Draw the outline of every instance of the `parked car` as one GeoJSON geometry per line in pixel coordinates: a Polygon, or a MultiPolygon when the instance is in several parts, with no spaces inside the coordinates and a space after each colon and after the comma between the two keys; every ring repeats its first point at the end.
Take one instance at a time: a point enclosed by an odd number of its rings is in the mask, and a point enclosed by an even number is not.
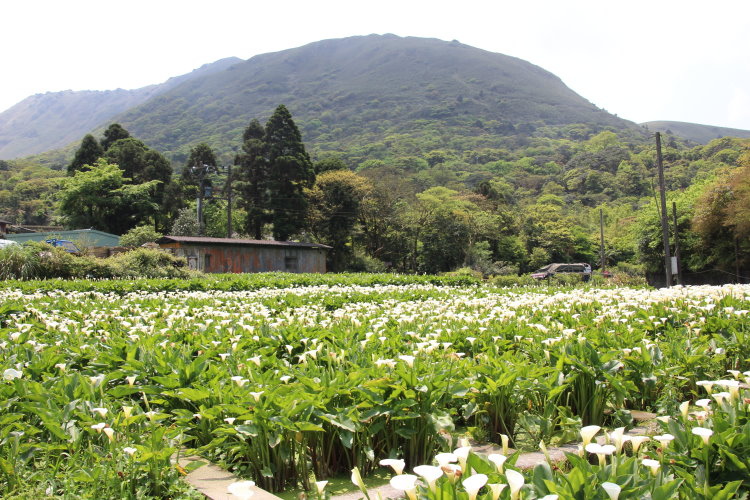
{"type": "Polygon", "coordinates": [[[70,253],[77,254],[81,253],[77,246],[73,242],[68,240],[57,239],[53,239],[55,238],[46,240],[46,244],[47,243],[55,247],[59,247],[70,253]]]}
{"type": "Polygon", "coordinates": [[[586,263],[553,263],[543,267],[531,274],[532,278],[537,279],[546,279],[557,274],[581,274],[583,281],[588,281],[592,273],[592,269],[590,265],[586,263]]]}

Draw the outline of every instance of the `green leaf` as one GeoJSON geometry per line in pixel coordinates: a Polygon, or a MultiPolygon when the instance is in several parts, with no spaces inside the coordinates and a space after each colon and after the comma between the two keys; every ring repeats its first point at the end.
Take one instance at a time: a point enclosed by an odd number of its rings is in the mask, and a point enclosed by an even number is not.
{"type": "Polygon", "coordinates": [[[683,481],[679,479],[674,480],[655,488],[652,493],[652,500],[667,500],[671,499],[675,497],[678,489],[683,481]]]}

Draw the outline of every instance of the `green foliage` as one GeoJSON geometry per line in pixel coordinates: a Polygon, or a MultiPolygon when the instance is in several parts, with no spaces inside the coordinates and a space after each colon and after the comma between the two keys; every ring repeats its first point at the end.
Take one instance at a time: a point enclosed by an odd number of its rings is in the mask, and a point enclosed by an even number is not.
{"type": "Polygon", "coordinates": [[[311,186],[316,178],[311,161],[302,142],[300,133],[285,105],[279,105],[266,124],[264,137],[268,166],[268,175],[267,182],[269,193],[269,206],[275,240],[285,241],[303,228],[307,211],[307,201],[304,195],[304,189],[311,186]]]}
{"type": "Polygon", "coordinates": [[[266,149],[266,143],[264,142],[265,128],[254,118],[244,131],[242,148],[243,152],[236,157],[235,162],[238,167],[237,180],[233,186],[238,194],[238,206],[244,209],[247,215],[243,231],[258,240],[262,239],[263,227],[269,219],[267,211],[269,204],[269,170],[265,155],[266,149]]]}
{"type": "Polygon", "coordinates": [[[0,278],[4,280],[27,280],[60,278],[67,279],[142,278],[183,278],[189,276],[185,261],[161,250],[141,248],[105,259],[70,254],[61,248],[51,246],[45,243],[28,242],[22,245],[15,245],[0,249],[0,278]]]}
{"type": "Polygon", "coordinates": [[[139,247],[146,243],[153,243],[164,235],[155,230],[152,226],[145,225],[143,226],[138,226],[128,231],[120,237],[120,245],[127,247],[139,247]]]}
{"type": "Polygon", "coordinates": [[[98,159],[104,155],[104,150],[97,140],[91,134],[87,134],[82,140],[81,144],[72,161],[67,167],[68,175],[73,175],[75,171],[81,170],[86,165],[94,165],[98,159]]]}
{"type": "Polygon", "coordinates": [[[169,234],[176,236],[199,236],[199,226],[195,209],[190,207],[180,209],[176,218],[175,218],[169,234]]]}
{"type": "Polygon", "coordinates": [[[65,179],[60,195],[60,211],[67,219],[68,225],[74,227],[94,228],[116,234],[121,234],[157,214],[158,205],[152,201],[154,191],[159,182],[155,180],[141,184],[125,184],[129,180],[124,177],[124,173],[117,165],[109,164],[101,158],[96,164],[85,170],[77,171],[73,177],[65,179]]]}
{"type": "Polygon", "coordinates": [[[126,130],[118,123],[110,124],[104,132],[103,137],[100,143],[102,149],[106,151],[116,142],[120,140],[130,138],[130,133],[126,130]]]}
{"type": "Polygon", "coordinates": [[[314,186],[306,192],[306,196],[309,201],[308,226],[312,234],[321,242],[332,247],[328,257],[331,263],[330,270],[335,272],[345,270],[353,255],[351,248],[351,240],[355,226],[360,214],[360,207],[364,199],[371,192],[371,186],[366,179],[348,170],[333,170],[323,172],[317,176],[314,186]]]}

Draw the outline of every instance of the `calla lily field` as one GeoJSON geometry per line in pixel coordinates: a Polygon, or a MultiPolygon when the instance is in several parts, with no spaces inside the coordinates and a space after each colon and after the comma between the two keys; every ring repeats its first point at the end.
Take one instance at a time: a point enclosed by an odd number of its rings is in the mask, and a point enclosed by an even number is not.
{"type": "Polygon", "coordinates": [[[677,498],[742,498],[750,489],[750,285],[676,287],[663,289],[585,286],[508,288],[450,279],[348,277],[314,279],[260,276],[254,286],[195,287],[172,280],[95,284],[5,283],[0,290],[0,486],[4,498],[201,498],[181,478],[187,471],[176,463],[180,454],[198,455],[271,492],[305,491],[308,497],[329,498],[326,480],[350,476],[364,498],[371,498],[361,479],[385,468],[394,476],[389,483],[406,498],[439,500],[677,498]],[[564,443],[579,443],[579,453],[567,453],[564,462],[543,461],[527,471],[515,466],[520,454],[564,443]],[[634,409],[656,413],[653,432],[631,436],[634,409]],[[497,453],[481,454],[476,443],[497,443],[497,453]]]}

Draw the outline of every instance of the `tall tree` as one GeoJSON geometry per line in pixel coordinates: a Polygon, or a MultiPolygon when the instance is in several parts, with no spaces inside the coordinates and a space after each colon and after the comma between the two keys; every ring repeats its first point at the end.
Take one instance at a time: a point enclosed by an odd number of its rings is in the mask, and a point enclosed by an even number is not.
{"type": "Polygon", "coordinates": [[[354,228],[360,213],[360,207],[364,199],[372,190],[372,186],[367,179],[347,170],[332,170],[320,174],[317,178],[314,186],[307,193],[310,204],[308,220],[311,233],[317,237],[320,241],[332,247],[329,257],[332,271],[344,271],[352,255],[351,240],[354,228]]]}
{"type": "Polygon", "coordinates": [[[125,139],[130,137],[130,133],[119,124],[117,123],[112,124],[105,130],[104,135],[101,141],[101,146],[104,151],[108,150],[110,146],[116,142],[121,139],[125,139]]]}
{"type": "Polygon", "coordinates": [[[238,205],[246,210],[247,216],[244,230],[247,234],[251,235],[256,239],[262,239],[262,230],[267,218],[266,208],[268,204],[268,166],[265,155],[266,146],[264,141],[265,131],[262,125],[254,118],[245,130],[243,136],[243,152],[238,155],[234,162],[239,166],[238,178],[235,187],[239,195],[238,205]]]}
{"type": "Polygon", "coordinates": [[[265,131],[266,155],[268,163],[268,184],[270,196],[270,207],[274,238],[284,242],[304,227],[307,210],[307,202],[303,190],[314,183],[315,177],[313,166],[302,142],[301,135],[288,110],[284,105],[279,105],[266,124],[265,131]]]}
{"type": "Polygon", "coordinates": [[[123,172],[117,165],[109,164],[100,158],[90,169],[76,172],[72,177],[65,179],[60,195],[60,212],[67,217],[68,226],[79,228],[94,228],[116,234],[122,234],[133,227],[147,223],[158,213],[158,206],[153,200],[153,192],[159,181],[153,181],[140,184],[128,184],[129,179],[123,176],[123,172]]]}
{"type": "Polygon", "coordinates": [[[79,170],[85,165],[94,165],[97,159],[103,156],[104,150],[96,139],[91,134],[87,134],[82,140],[81,144],[75,154],[74,158],[67,168],[68,175],[72,175],[79,170]]]}

